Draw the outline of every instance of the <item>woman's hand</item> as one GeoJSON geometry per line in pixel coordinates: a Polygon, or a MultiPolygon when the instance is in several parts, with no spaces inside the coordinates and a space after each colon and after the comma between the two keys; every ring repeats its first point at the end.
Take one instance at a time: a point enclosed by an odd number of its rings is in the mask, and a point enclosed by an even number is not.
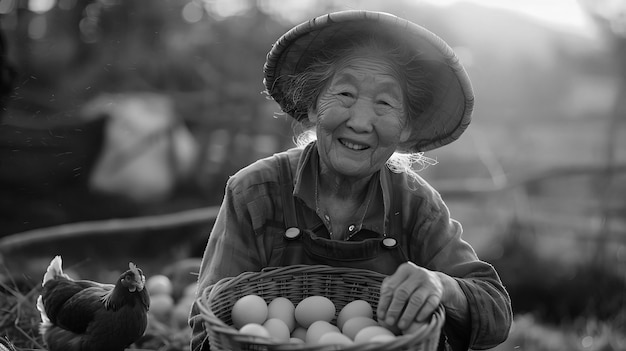
{"type": "Polygon", "coordinates": [[[411,262],[406,262],[399,266],[395,273],[389,277],[385,278],[381,286],[381,294],[377,310],[377,316],[379,320],[390,326],[396,326],[403,331],[410,326],[414,321],[421,322],[426,322],[440,304],[443,294],[443,284],[438,274],[434,272],[418,266],[411,262]]]}

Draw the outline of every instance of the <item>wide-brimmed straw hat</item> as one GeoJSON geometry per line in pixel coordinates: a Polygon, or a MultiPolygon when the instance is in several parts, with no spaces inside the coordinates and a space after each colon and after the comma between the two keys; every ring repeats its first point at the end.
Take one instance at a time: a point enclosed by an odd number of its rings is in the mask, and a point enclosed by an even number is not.
{"type": "Polygon", "coordinates": [[[385,33],[430,62],[437,62],[439,65],[431,65],[433,72],[428,72],[432,80],[431,90],[433,102],[420,116],[410,116],[412,132],[409,141],[401,146],[402,151],[417,152],[428,151],[445,145],[457,139],[466,129],[470,123],[474,102],[473,90],[468,75],[450,46],[439,37],[423,27],[409,21],[387,13],[358,10],[350,10],[323,15],[296,26],[280,37],[269,52],[264,67],[264,84],[269,95],[280,105],[282,110],[297,120],[301,120],[307,116],[307,111],[298,110],[289,100],[285,78],[305,71],[321,51],[340,46],[362,36],[370,36],[385,33]]]}

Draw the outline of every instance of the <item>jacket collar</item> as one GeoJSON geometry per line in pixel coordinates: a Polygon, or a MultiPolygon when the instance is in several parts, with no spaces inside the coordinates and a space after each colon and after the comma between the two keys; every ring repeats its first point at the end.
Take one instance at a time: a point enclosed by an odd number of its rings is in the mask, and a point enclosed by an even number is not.
{"type": "MultiPolygon", "coordinates": [[[[383,167],[375,176],[378,180],[375,184],[376,188],[369,191],[364,203],[370,203],[363,223],[358,223],[358,227],[366,226],[370,229],[376,228],[384,235],[388,234],[389,216],[390,205],[392,200],[391,172],[387,167],[383,167]],[[383,203],[381,208],[380,201],[381,197],[383,203]],[[380,216],[382,210],[385,216],[380,216]]],[[[315,185],[316,179],[315,175],[318,171],[319,157],[316,142],[312,142],[305,146],[298,163],[295,176],[294,195],[299,198],[311,209],[316,212],[315,189],[315,185]]]]}

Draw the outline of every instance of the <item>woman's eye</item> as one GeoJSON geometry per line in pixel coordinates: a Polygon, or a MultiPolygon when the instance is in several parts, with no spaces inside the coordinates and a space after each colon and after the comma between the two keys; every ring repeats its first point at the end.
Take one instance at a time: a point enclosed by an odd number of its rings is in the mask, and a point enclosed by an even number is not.
{"type": "Polygon", "coordinates": [[[348,97],[351,98],[355,96],[350,92],[340,92],[338,95],[345,97],[348,97]]]}
{"type": "Polygon", "coordinates": [[[396,104],[389,102],[391,101],[384,100],[380,100],[376,103],[379,105],[385,107],[393,108],[395,105],[396,104]]]}

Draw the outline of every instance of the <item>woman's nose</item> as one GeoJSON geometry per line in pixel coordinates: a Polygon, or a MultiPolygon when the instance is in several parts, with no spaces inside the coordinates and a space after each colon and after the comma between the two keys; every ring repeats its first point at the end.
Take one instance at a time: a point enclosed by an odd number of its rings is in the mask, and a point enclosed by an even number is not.
{"type": "Polygon", "coordinates": [[[348,127],[352,129],[358,133],[362,133],[371,132],[373,129],[373,123],[375,115],[374,107],[370,101],[364,100],[359,99],[352,105],[350,113],[350,117],[346,123],[348,127]]]}

